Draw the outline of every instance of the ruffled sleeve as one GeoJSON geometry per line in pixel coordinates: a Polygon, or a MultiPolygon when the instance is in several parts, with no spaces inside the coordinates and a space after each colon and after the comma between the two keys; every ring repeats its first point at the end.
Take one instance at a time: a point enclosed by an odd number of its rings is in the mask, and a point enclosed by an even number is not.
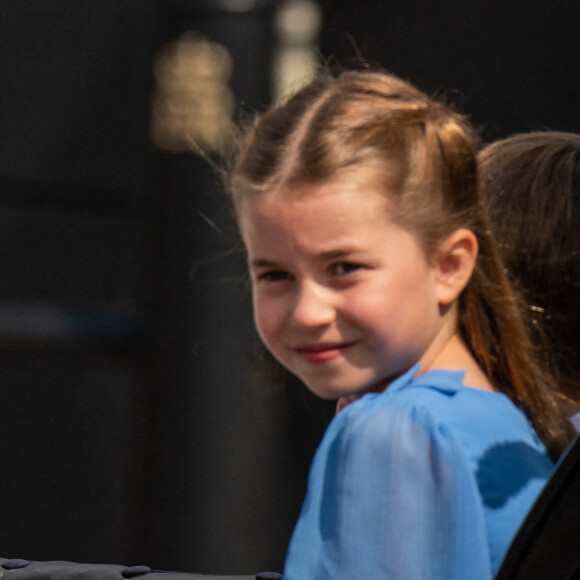
{"type": "Polygon", "coordinates": [[[437,424],[426,409],[414,403],[384,404],[383,395],[370,395],[346,408],[331,422],[314,459],[309,478],[308,493],[288,551],[284,580],[491,580],[489,548],[480,497],[469,461],[462,448],[444,426],[437,424]]]}

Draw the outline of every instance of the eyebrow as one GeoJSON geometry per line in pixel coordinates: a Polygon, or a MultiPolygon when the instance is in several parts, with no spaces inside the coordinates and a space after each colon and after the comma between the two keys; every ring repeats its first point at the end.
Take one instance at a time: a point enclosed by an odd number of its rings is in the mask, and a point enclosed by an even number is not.
{"type": "Polygon", "coordinates": [[[254,259],[249,262],[249,268],[279,268],[281,267],[279,263],[270,260],[257,258],[259,259],[254,259]]]}
{"type": "MultiPolygon", "coordinates": [[[[351,255],[357,251],[353,249],[345,249],[341,248],[319,253],[315,258],[316,260],[321,261],[334,260],[344,258],[351,255]]],[[[261,258],[257,258],[250,261],[249,264],[250,268],[283,268],[278,262],[271,260],[261,258]]]]}
{"type": "Polygon", "coordinates": [[[325,252],[321,253],[317,258],[321,260],[328,260],[344,258],[356,252],[356,249],[348,249],[340,248],[338,249],[332,250],[325,252]]]}

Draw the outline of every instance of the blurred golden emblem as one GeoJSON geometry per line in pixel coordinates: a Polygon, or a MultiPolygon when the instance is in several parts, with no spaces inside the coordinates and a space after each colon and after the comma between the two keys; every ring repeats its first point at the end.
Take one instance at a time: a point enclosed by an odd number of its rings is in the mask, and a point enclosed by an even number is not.
{"type": "Polygon", "coordinates": [[[206,153],[219,152],[231,129],[235,103],[233,94],[228,86],[233,64],[232,59],[225,47],[219,44],[209,41],[199,33],[188,30],[176,40],[162,48],[154,64],[156,87],[152,101],[151,124],[151,139],[156,146],[172,152],[191,151],[202,151],[206,153]]]}

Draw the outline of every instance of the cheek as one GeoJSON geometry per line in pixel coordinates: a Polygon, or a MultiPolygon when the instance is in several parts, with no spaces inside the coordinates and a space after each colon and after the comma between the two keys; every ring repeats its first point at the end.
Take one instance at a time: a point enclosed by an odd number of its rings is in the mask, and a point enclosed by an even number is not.
{"type": "Polygon", "coordinates": [[[393,285],[388,283],[383,283],[370,287],[366,287],[363,292],[348,294],[344,294],[343,312],[347,312],[352,321],[366,326],[368,325],[372,326],[379,325],[385,322],[384,317],[396,315],[401,308],[401,304],[398,295],[394,292],[393,285]]]}
{"type": "Polygon", "coordinates": [[[420,325],[421,318],[431,311],[436,304],[436,300],[429,277],[412,272],[401,266],[397,274],[368,289],[363,295],[352,297],[348,307],[353,320],[370,327],[381,327],[385,324],[390,326],[398,324],[404,325],[400,330],[406,333],[408,324],[420,325]]]}
{"type": "Polygon", "coordinates": [[[274,342],[274,338],[276,334],[276,329],[278,325],[277,318],[277,311],[271,301],[254,293],[253,300],[254,323],[258,333],[263,343],[271,350],[274,342]]]}

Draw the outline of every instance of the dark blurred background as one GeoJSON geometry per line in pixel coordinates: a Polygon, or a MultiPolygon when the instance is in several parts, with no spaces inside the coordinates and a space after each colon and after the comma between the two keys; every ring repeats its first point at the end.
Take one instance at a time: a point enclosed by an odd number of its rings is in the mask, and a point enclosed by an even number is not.
{"type": "Polygon", "coordinates": [[[0,4],[0,372],[0,556],[34,559],[147,565],[170,570],[240,574],[282,569],[285,549],[303,497],[309,460],[332,413],[332,404],[320,402],[272,362],[262,350],[253,330],[244,264],[221,179],[220,141],[228,138],[231,121],[261,109],[297,82],[291,74],[308,71],[314,60],[348,65],[362,60],[381,65],[452,102],[469,115],[487,141],[516,132],[541,129],[580,131],[580,85],[577,62],[580,52],[580,4],[574,1],[432,2],[273,0],[3,0],[0,4]]]}

